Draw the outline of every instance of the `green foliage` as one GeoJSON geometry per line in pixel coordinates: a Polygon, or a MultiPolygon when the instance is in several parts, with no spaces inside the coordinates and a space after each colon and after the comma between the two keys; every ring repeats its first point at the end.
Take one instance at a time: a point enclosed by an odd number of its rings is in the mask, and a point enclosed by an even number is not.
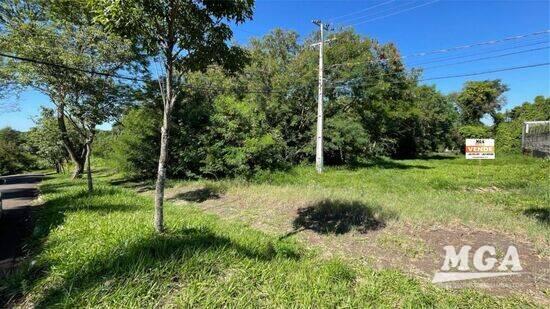
{"type": "Polygon", "coordinates": [[[523,122],[528,121],[539,121],[550,120],[550,97],[546,98],[543,96],[537,96],[533,103],[527,102],[514,108],[506,113],[503,121],[497,125],[495,138],[496,140],[496,150],[500,152],[509,153],[517,153],[521,151],[521,137],[523,122]]]}
{"type": "Polygon", "coordinates": [[[463,140],[466,139],[479,138],[477,139],[486,138],[490,138],[491,136],[490,130],[491,129],[486,126],[482,125],[465,125],[467,126],[463,126],[459,127],[458,131],[463,140]]]}
{"type": "Polygon", "coordinates": [[[0,129],[0,175],[12,174],[31,169],[35,167],[34,157],[33,159],[28,148],[25,144],[25,139],[22,133],[14,130],[8,127],[0,129]]]}
{"type": "Polygon", "coordinates": [[[95,136],[94,147],[94,156],[104,159],[109,159],[113,154],[114,137],[115,137],[113,129],[110,131],[98,131],[95,136]]]}
{"type": "Polygon", "coordinates": [[[160,116],[157,111],[150,108],[144,107],[145,108],[131,109],[122,117],[120,125],[114,129],[113,144],[111,145],[112,151],[112,155],[103,158],[112,160],[116,164],[117,168],[131,176],[138,177],[150,177],[155,174],[159,150],[159,140],[160,132],[157,130],[160,122],[160,116]]]}
{"type": "MultiPolygon", "coordinates": [[[[168,159],[170,166],[168,173],[173,177],[222,176],[249,175],[261,169],[270,169],[313,160],[315,151],[317,62],[317,52],[302,47],[295,32],[277,29],[264,37],[252,40],[249,49],[251,61],[239,74],[227,75],[221,67],[213,66],[202,72],[186,73],[187,87],[183,87],[171,119],[168,159]]],[[[327,85],[325,107],[325,160],[327,164],[356,164],[376,156],[415,156],[451,146],[458,114],[451,101],[432,87],[419,87],[416,83],[416,75],[405,71],[394,45],[382,45],[367,38],[363,38],[351,31],[336,33],[338,38],[327,51],[327,62],[350,62],[352,66],[335,66],[330,68],[329,79],[344,81],[333,85],[327,85]]],[[[147,83],[136,100],[159,115],[163,105],[157,83],[147,83]]],[[[151,175],[156,170],[151,163],[135,170],[126,164],[126,170],[135,175],[151,175]]],[[[135,148],[146,148],[157,143],[151,139],[154,135],[147,134],[136,141],[135,148]]],[[[140,120],[120,126],[119,131],[139,132],[140,120]]],[[[132,152],[119,151],[121,157],[132,152]]],[[[314,40],[314,35],[302,44],[314,40]]]]}
{"type": "Polygon", "coordinates": [[[510,89],[500,81],[502,80],[487,80],[485,81],[469,81],[465,83],[461,92],[456,96],[456,100],[461,112],[461,116],[463,124],[470,125],[476,125],[480,124],[481,119],[484,115],[489,114],[495,119],[498,111],[504,103],[503,93],[510,89]]]}
{"type": "MultiPolygon", "coordinates": [[[[35,126],[31,128],[27,135],[29,145],[32,145],[33,151],[39,159],[39,162],[42,167],[52,168],[52,167],[59,171],[60,167],[64,161],[68,161],[69,157],[61,138],[61,133],[58,126],[57,120],[54,115],[54,111],[46,108],[42,108],[40,116],[35,122],[35,126]]],[[[69,126],[68,129],[70,139],[76,143],[77,143],[80,137],[73,126],[69,126]]]]}
{"type": "MultiPolygon", "coordinates": [[[[61,66],[79,68],[113,75],[122,70],[135,72],[135,62],[141,60],[130,40],[104,31],[92,22],[87,5],[83,0],[48,1],[36,0],[5,0],[0,8],[0,51],[61,66]]],[[[100,74],[94,74],[26,61],[7,59],[0,62],[0,84],[6,84],[19,90],[31,88],[47,96],[56,107],[60,138],[75,165],[75,177],[81,173],[88,150],[94,139],[97,125],[112,120],[121,113],[121,106],[130,102],[127,96],[129,86],[116,79],[100,74]],[[78,140],[68,138],[67,126],[72,126],[78,133],[78,140]]]]}
{"type": "Polygon", "coordinates": [[[363,161],[367,158],[373,155],[371,147],[372,145],[369,135],[361,124],[358,119],[354,119],[350,116],[342,115],[337,115],[326,120],[324,129],[326,133],[324,137],[324,159],[327,164],[346,164],[351,165],[359,163],[363,161]]]}
{"type": "Polygon", "coordinates": [[[284,144],[278,132],[267,127],[262,113],[258,113],[259,107],[251,101],[241,101],[234,98],[221,96],[214,103],[214,110],[211,116],[207,142],[205,165],[202,170],[207,174],[220,175],[246,175],[264,169],[272,169],[280,166],[283,161],[284,144]]]}

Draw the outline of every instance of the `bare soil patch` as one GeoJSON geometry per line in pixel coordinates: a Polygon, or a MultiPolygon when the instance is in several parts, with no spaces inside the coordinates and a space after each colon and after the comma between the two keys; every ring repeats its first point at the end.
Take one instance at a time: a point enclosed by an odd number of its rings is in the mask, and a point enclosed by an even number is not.
{"type": "Polygon", "coordinates": [[[497,249],[497,259],[501,260],[510,245],[517,247],[523,271],[520,275],[464,281],[442,284],[445,288],[472,288],[484,290],[494,295],[522,294],[544,305],[550,305],[550,258],[538,254],[533,244],[522,236],[475,228],[451,222],[439,226],[411,224],[378,206],[353,201],[331,200],[314,200],[309,196],[285,195],[288,189],[273,188],[280,191],[265,195],[253,190],[232,190],[210,194],[209,190],[193,184],[193,186],[173,188],[167,191],[167,198],[172,199],[175,203],[183,205],[194,202],[207,212],[212,213],[229,220],[238,220],[271,234],[281,237],[293,237],[327,258],[337,257],[378,269],[387,268],[395,268],[429,282],[444,262],[444,246],[452,245],[458,250],[461,246],[468,245],[472,246],[471,255],[481,246],[491,245],[497,249]],[[182,197],[195,197],[198,191],[200,199],[190,200],[182,197]]]}

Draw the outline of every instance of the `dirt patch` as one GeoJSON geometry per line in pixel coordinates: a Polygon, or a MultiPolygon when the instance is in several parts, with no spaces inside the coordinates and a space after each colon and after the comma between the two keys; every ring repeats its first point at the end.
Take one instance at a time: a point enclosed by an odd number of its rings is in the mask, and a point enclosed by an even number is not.
{"type": "Polygon", "coordinates": [[[482,187],[470,189],[466,190],[470,192],[481,193],[489,193],[502,192],[503,190],[495,186],[490,186],[488,187],[482,187]]]}
{"type": "MultiPolygon", "coordinates": [[[[539,256],[533,244],[520,236],[503,234],[495,231],[477,229],[454,223],[442,226],[420,226],[411,224],[393,214],[385,212],[377,205],[369,205],[359,202],[316,200],[306,195],[290,195],[290,188],[276,188],[279,192],[272,192],[268,195],[261,194],[262,189],[254,191],[245,188],[235,189],[198,203],[201,208],[208,212],[229,220],[238,220],[273,235],[281,237],[294,237],[326,258],[337,257],[351,260],[377,269],[395,268],[428,282],[442,266],[445,258],[444,246],[455,246],[457,252],[464,245],[471,245],[470,258],[470,268],[474,252],[481,246],[490,245],[496,247],[496,256],[498,260],[502,259],[509,246],[516,246],[523,270],[519,275],[463,281],[456,283],[439,284],[447,288],[471,288],[484,290],[494,295],[520,294],[542,304],[550,304],[550,257],[539,256]]],[[[177,203],[190,203],[177,198],[178,194],[202,189],[196,186],[176,189],[166,195],[177,203]]]]}

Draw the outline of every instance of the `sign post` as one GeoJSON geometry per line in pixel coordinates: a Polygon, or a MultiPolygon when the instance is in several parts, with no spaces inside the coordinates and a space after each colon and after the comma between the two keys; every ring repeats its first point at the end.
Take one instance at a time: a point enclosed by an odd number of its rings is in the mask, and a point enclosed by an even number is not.
{"type": "Polygon", "coordinates": [[[495,144],[494,139],[466,139],[466,143],[465,156],[466,159],[476,159],[480,160],[487,159],[495,159],[495,144]]]}

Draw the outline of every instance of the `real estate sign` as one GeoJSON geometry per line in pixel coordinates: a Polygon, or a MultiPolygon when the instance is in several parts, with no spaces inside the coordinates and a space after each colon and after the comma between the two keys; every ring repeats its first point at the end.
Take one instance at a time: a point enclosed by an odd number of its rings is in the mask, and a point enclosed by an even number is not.
{"type": "Polygon", "coordinates": [[[466,159],[495,159],[495,154],[494,139],[466,139],[466,147],[465,151],[466,159]]]}

